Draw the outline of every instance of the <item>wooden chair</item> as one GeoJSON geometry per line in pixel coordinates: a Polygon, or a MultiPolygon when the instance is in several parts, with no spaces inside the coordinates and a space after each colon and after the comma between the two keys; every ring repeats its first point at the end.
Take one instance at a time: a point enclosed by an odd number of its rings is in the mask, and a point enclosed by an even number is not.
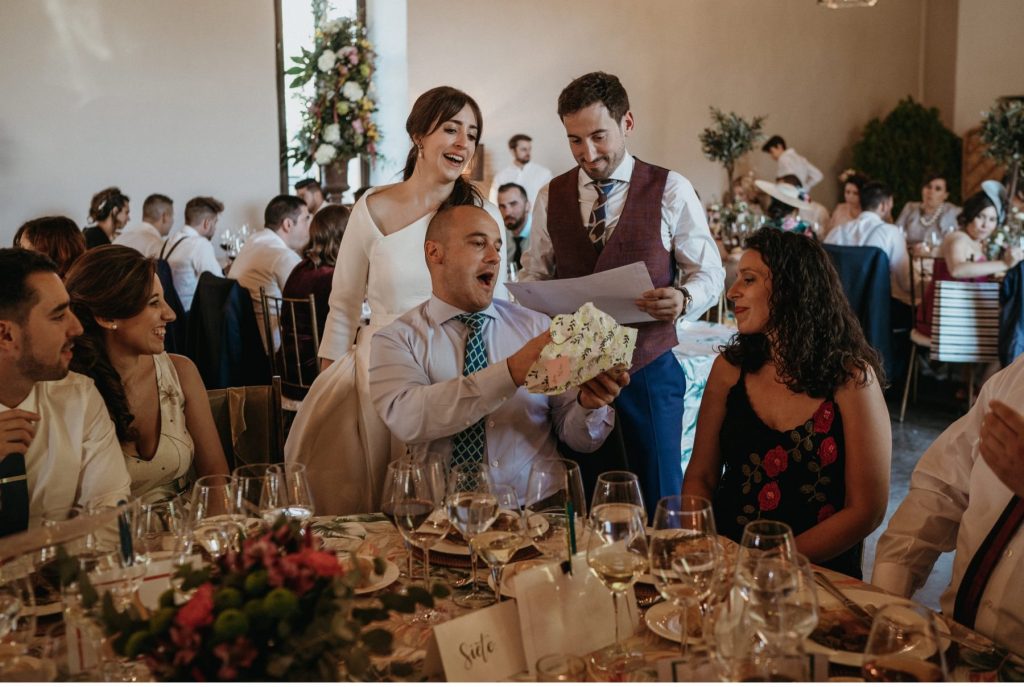
{"type": "Polygon", "coordinates": [[[253,463],[268,463],[284,462],[284,431],[280,377],[274,376],[270,385],[225,388],[209,390],[208,397],[215,424],[230,468],[253,463]]]}
{"type": "Polygon", "coordinates": [[[264,288],[260,287],[263,325],[267,341],[273,341],[279,346],[270,357],[273,374],[281,378],[283,397],[282,402],[285,410],[297,412],[301,406],[302,401],[319,371],[317,353],[320,342],[316,303],[312,293],[306,298],[277,297],[267,294],[264,288]]]}
{"type": "Polygon", "coordinates": [[[934,260],[931,256],[912,255],[909,263],[911,290],[911,301],[912,325],[909,336],[911,344],[909,360],[902,399],[899,420],[902,424],[904,420],[909,392],[913,387],[913,401],[917,400],[918,362],[918,349],[931,349],[931,338],[916,330],[916,326],[923,301],[927,283],[930,279],[931,270],[928,263],[934,260]]]}

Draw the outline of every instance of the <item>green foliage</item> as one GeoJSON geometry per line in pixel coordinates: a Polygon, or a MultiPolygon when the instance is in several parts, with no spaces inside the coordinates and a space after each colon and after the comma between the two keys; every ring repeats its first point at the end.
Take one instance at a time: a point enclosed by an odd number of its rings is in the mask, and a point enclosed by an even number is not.
{"type": "Polygon", "coordinates": [[[719,162],[725,167],[728,177],[728,183],[731,184],[735,164],[738,159],[751,150],[756,142],[763,137],[762,128],[766,116],[756,116],[749,122],[733,112],[724,113],[713,105],[710,109],[713,126],[704,129],[699,135],[703,154],[710,161],[719,162]]]}
{"type": "Polygon", "coordinates": [[[961,139],[943,125],[937,108],[927,108],[908,97],[903,100],[883,119],[875,118],[866,125],[861,139],[853,147],[854,167],[872,179],[885,183],[894,191],[893,217],[897,216],[906,202],[920,200],[923,177],[930,170],[944,175],[950,194],[950,202],[960,203],[961,169],[961,139]]]}
{"type": "Polygon", "coordinates": [[[987,147],[985,155],[1009,168],[1011,176],[1008,195],[1012,198],[1019,185],[1018,176],[1021,162],[1024,157],[1024,99],[1001,99],[984,115],[981,131],[981,138],[987,147]]]}

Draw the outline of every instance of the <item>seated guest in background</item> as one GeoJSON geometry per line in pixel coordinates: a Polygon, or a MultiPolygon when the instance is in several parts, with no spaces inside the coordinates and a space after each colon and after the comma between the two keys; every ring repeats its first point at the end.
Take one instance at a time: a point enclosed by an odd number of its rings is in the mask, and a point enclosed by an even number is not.
{"type": "Polygon", "coordinates": [[[823,176],[819,169],[812,164],[805,158],[797,153],[795,149],[787,148],[785,141],[781,136],[773,135],[762,147],[762,151],[768,153],[777,163],[776,177],[791,175],[797,176],[798,183],[794,185],[809,191],[822,180],[823,176]]]}
{"type": "Polygon", "coordinates": [[[312,215],[314,215],[322,209],[333,204],[326,200],[325,196],[319,182],[311,178],[306,178],[295,183],[296,196],[303,200],[312,215]]]}
{"type": "Polygon", "coordinates": [[[715,361],[701,403],[693,452],[684,480],[683,493],[712,499],[718,532],[738,542],[746,523],[761,518],[784,521],[792,527],[799,550],[815,563],[860,578],[862,542],[882,521],[887,507],[891,452],[890,420],[881,389],[883,375],[877,354],[866,342],[859,323],[851,311],[832,263],[818,242],[802,235],[762,228],[748,239],[740,264],[739,277],[727,294],[735,305],[738,333],[715,361]]]}
{"type": "Polygon", "coordinates": [[[38,218],[27,222],[18,229],[14,238],[14,246],[36,251],[45,254],[53,260],[57,266],[58,274],[62,279],[74,261],[86,251],[86,244],[82,234],[75,222],[69,218],[60,216],[38,218]]]}
{"type": "Polygon", "coordinates": [[[71,368],[92,378],[106,403],[106,409],[114,423],[131,481],[131,495],[157,501],[184,491],[195,475],[226,474],[228,469],[210,409],[205,387],[192,360],[164,352],[165,325],[174,319],[174,313],[164,300],[154,261],[129,248],[115,245],[92,250],[76,262],[66,279],[72,310],[85,328],[75,345],[71,368]]]}
{"type": "MultiPolygon", "coordinates": [[[[253,300],[257,321],[262,320],[262,306],[260,300],[260,286],[270,296],[281,297],[283,289],[294,268],[302,261],[299,252],[307,245],[312,216],[305,202],[299,197],[287,195],[278,195],[269,202],[264,213],[265,228],[251,234],[243,245],[230,269],[229,276],[248,289],[253,300]]],[[[276,315],[272,324],[272,329],[276,329],[276,315]]],[[[274,350],[280,344],[275,337],[274,350]]]]}
{"type": "Polygon", "coordinates": [[[513,274],[521,268],[521,256],[529,246],[529,239],[531,224],[530,205],[525,188],[518,184],[511,182],[501,185],[498,189],[497,204],[506,229],[504,240],[508,254],[508,264],[513,274]]]}
{"type": "Polygon", "coordinates": [[[44,512],[79,504],[87,506],[111,506],[128,497],[130,484],[113,425],[99,393],[90,378],[68,371],[75,339],[83,328],[70,310],[68,295],[56,272],[56,265],[42,254],[18,248],[0,250],[0,380],[0,475],[5,481],[0,487],[0,536],[12,534],[38,524],[44,512]]]}
{"type": "Polygon", "coordinates": [[[1024,547],[1024,449],[1024,358],[1020,358],[987,381],[970,411],[944,431],[919,460],[911,476],[910,491],[890,520],[878,543],[871,583],[887,591],[909,597],[925,583],[940,552],[955,550],[951,580],[940,601],[942,613],[1019,653],[1024,651],[1024,597],[1017,586],[1024,577],[1024,556],[1017,555],[1024,547]]]}
{"type": "Polygon", "coordinates": [[[766,212],[765,225],[781,231],[790,231],[807,235],[813,237],[813,231],[811,225],[799,217],[799,211],[810,209],[810,204],[806,201],[805,193],[799,187],[786,183],[773,184],[758,179],[755,183],[758,189],[767,194],[771,200],[766,212]]]}
{"type": "Polygon", "coordinates": [[[508,183],[516,183],[525,189],[528,202],[532,204],[535,200],[538,192],[551,180],[552,174],[550,170],[540,164],[531,161],[532,153],[532,140],[527,134],[516,134],[509,139],[508,146],[513,158],[512,162],[506,167],[498,171],[493,179],[489,198],[491,202],[497,204],[497,196],[501,186],[508,183]]]}
{"type": "Polygon", "coordinates": [[[921,194],[922,202],[909,202],[905,204],[895,224],[903,229],[908,247],[927,241],[933,231],[936,238],[944,236],[956,228],[960,208],[947,202],[949,194],[946,178],[942,174],[930,173],[925,176],[921,194]]]}
{"type": "Polygon", "coordinates": [[[414,453],[439,452],[452,456],[452,465],[480,463],[488,467],[497,482],[510,484],[523,495],[531,461],[558,457],[556,437],[580,452],[591,452],[601,445],[614,424],[614,412],[609,406],[629,379],[627,372],[607,372],[558,396],[532,394],[523,389],[526,373],[549,340],[549,317],[492,297],[500,269],[502,233],[494,220],[482,207],[458,206],[439,211],[429,224],[424,249],[432,284],[433,297],[375,334],[371,351],[370,392],[376,410],[396,438],[408,444],[414,453]]]}
{"type": "Polygon", "coordinates": [[[224,210],[223,204],[214,197],[194,197],[185,206],[185,225],[168,238],[159,255],[166,260],[171,269],[175,290],[186,312],[190,311],[192,301],[199,277],[203,272],[209,272],[219,277],[223,276],[222,269],[217,261],[211,239],[215,232],[220,213],[224,210]]]}
{"type": "Polygon", "coordinates": [[[147,257],[156,257],[163,246],[164,239],[168,234],[173,224],[173,201],[163,194],[152,194],[145,199],[143,206],[143,218],[142,222],[127,228],[112,242],[133,248],[147,257]]]}
{"type": "Polygon", "coordinates": [[[828,226],[830,215],[826,207],[810,198],[807,190],[801,187],[799,177],[789,174],[775,179],[776,184],[783,183],[799,188],[801,198],[808,204],[808,208],[799,210],[798,215],[799,219],[805,222],[810,226],[816,237],[821,238],[828,226]]]}
{"type": "MultiPolygon", "coordinates": [[[[289,298],[306,298],[312,294],[316,303],[317,330],[322,336],[329,310],[329,301],[338,250],[350,216],[350,210],[344,206],[332,204],[324,208],[313,217],[309,230],[309,241],[302,251],[303,257],[290,274],[283,289],[283,296],[289,298]]],[[[319,370],[318,350],[313,341],[311,324],[308,320],[307,310],[299,308],[296,312],[296,326],[302,369],[302,381],[307,385],[315,378],[319,370]]],[[[286,342],[279,354],[289,358],[294,355],[293,343],[286,342]]],[[[291,327],[290,309],[281,314],[286,335],[291,327]]]]}
{"type": "Polygon", "coordinates": [[[859,216],[861,210],[860,201],[860,191],[869,179],[851,170],[847,170],[839,177],[843,189],[844,201],[836,206],[830,218],[828,226],[829,231],[835,227],[855,219],[859,216]]]}
{"type": "Polygon", "coordinates": [[[88,219],[94,225],[84,228],[83,233],[87,249],[110,244],[121,229],[126,225],[130,218],[130,204],[128,196],[124,195],[117,187],[110,187],[94,195],[91,200],[88,219]]]}

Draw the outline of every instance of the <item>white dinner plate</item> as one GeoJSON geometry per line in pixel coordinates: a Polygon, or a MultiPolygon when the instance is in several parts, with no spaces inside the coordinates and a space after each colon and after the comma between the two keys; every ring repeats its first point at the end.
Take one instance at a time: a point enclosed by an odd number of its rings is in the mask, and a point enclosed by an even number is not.
{"type": "Polygon", "coordinates": [[[348,521],[340,517],[332,516],[321,516],[311,519],[313,532],[321,538],[324,549],[336,552],[355,552],[361,547],[368,535],[366,528],[361,523],[348,521]]]}
{"type": "MultiPolygon", "coordinates": [[[[359,595],[368,594],[386,588],[398,579],[400,572],[398,566],[390,560],[385,560],[385,570],[379,575],[371,572],[369,579],[365,585],[355,589],[354,592],[359,595]]],[[[373,558],[366,556],[359,556],[360,559],[367,560],[372,563],[373,558]]]]}
{"type": "MultiPolygon", "coordinates": [[[[912,602],[904,598],[870,590],[854,588],[840,588],[852,600],[863,607],[870,606],[876,611],[889,604],[911,605],[912,602]]],[[[830,662],[841,665],[856,667],[861,667],[863,660],[863,653],[831,649],[808,638],[806,645],[808,650],[817,653],[826,654],[830,662]]],[[[833,596],[824,590],[818,589],[818,596],[819,606],[822,611],[829,610],[837,611],[843,609],[843,604],[833,596]]],[[[948,633],[949,627],[940,616],[936,616],[936,626],[938,630],[948,633]]],[[[945,651],[949,646],[950,642],[949,638],[939,638],[940,650],[945,651]]]]}
{"type": "MultiPolygon", "coordinates": [[[[644,615],[645,623],[650,630],[659,636],[679,644],[681,629],[680,609],[670,601],[663,601],[649,608],[644,615]]],[[[701,639],[689,633],[687,640],[689,644],[695,644],[701,639]]]]}

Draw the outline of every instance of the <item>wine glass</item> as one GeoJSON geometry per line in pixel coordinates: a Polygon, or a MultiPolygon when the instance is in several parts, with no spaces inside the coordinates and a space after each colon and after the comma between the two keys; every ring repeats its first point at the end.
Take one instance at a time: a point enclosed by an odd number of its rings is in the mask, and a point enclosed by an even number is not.
{"type": "Polygon", "coordinates": [[[184,502],[179,495],[170,499],[153,503],[139,503],[133,522],[136,553],[141,559],[151,563],[167,560],[180,561],[183,554],[187,553],[190,543],[187,514],[184,502]]]}
{"type": "Polygon", "coordinates": [[[479,608],[493,604],[496,599],[492,593],[479,587],[477,576],[477,552],[472,539],[492,525],[498,514],[498,499],[492,491],[493,484],[485,467],[477,466],[453,467],[449,472],[446,496],[446,505],[450,522],[455,528],[468,542],[471,560],[471,577],[472,581],[470,590],[457,593],[453,596],[454,602],[460,606],[470,608],[479,608]]]}
{"type": "Polygon", "coordinates": [[[714,589],[720,567],[720,555],[721,547],[718,543],[711,503],[705,498],[689,495],[675,495],[662,498],[657,504],[649,546],[650,570],[658,590],[664,598],[679,607],[681,628],[680,638],[683,661],[689,662],[687,623],[689,606],[705,606],[714,589]]]}
{"type": "Polygon", "coordinates": [[[622,643],[619,625],[619,601],[635,583],[647,568],[647,544],[645,532],[645,516],[641,507],[630,503],[603,503],[593,507],[591,517],[593,536],[587,551],[587,562],[598,577],[612,592],[615,622],[615,643],[596,654],[592,659],[595,668],[605,675],[621,675],[629,672],[638,655],[628,652],[622,643]]]}
{"type": "Polygon", "coordinates": [[[557,560],[564,560],[572,553],[568,550],[570,537],[575,543],[583,534],[583,525],[586,519],[586,506],[583,494],[583,486],[580,468],[574,461],[562,459],[536,461],[531,465],[524,502],[526,508],[528,530],[534,545],[544,556],[557,560]]]}
{"type": "Polygon", "coordinates": [[[590,506],[592,513],[598,506],[609,503],[628,504],[639,507],[644,522],[647,523],[647,513],[643,499],[637,474],[626,471],[607,471],[598,476],[590,506]]]}
{"type": "Polygon", "coordinates": [[[902,601],[884,606],[876,612],[863,656],[862,673],[865,681],[940,682],[949,679],[943,651],[938,639],[933,612],[915,603],[902,601]]]}
{"type": "Polygon", "coordinates": [[[519,502],[518,497],[513,487],[503,484],[497,484],[492,486],[492,492],[497,499],[498,515],[489,529],[473,538],[473,548],[490,567],[496,595],[500,599],[502,576],[505,567],[518,550],[529,542],[526,515],[519,502]]]}
{"type": "MultiPolygon", "coordinates": [[[[236,497],[240,512],[248,518],[256,518],[267,520],[267,513],[261,510],[261,503],[265,501],[268,487],[268,469],[274,464],[268,463],[254,463],[238,466],[231,472],[231,476],[237,480],[238,486],[236,497]]],[[[273,526],[273,519],[268,524],[273,526]]]]}
{"type": "Polygon", "coordinates": [[[808,558],[798,553],[794,560],[777,557],[764,559],[756,577],[763,586],[749,606],[749,617],[754,630],[768,649],[784,655],[801,653],[803,641],[814,631],[818,623],[818,603],[815,582],[808,558]]]}
{"type": "Polygon", "coordinates": [[[304,531],[309,521],[314,516],[314,501],[307,477],[305,465],[297,463],[271,464],[266,470],[267,480],[261,496],[259,509],[266,521],[272,524],[282,517],[300,522],[300,529],[304,531]]]}
{"type": "Polygon", "coordinates": [[[236,478],[225,475],[210,475],[199,478],[194,484],[190,506],[189,525],[195,541],[203,546],[213,556],[224,554],[227,548],[237,549],[240,536],[243,530],[245,516],[241,509],[238,498],[239,483],[236,478]]]}
{"type": "Polygon", "coordinates": [[[778,557],[795,561],[796,551],[795,539],[790,527],[785,523],[769,520],[755,520],[746,525],[742,535],[738,554],[736,571],[737,583],[742,589],[750,589],[754,582],[752,578],[762,559],[778,557]]]}
{"type": "Polygon", "coordinates": [[[36,626],[36,616],[33,608],[36,604],[30,578],[33,568],[31,556],[23,556],[15,560],[6,562],[0,569],[0,643],[27,644],[35,634],[36,626]]]}
{"type": "MultiPolygon", "coordinates": [[[[425,460],[398,460],[389,464],[383,494],[382,507],[392,518],[407,545],[421,547],[423,555],[423,579],[428,585],[430,580],[429,549],[448,533],[450,525],[444,504],[445,490],[444,461],[433,455],[425,460]]],[[[409,578],[412,578],[410,550],[409,578]]]]}

